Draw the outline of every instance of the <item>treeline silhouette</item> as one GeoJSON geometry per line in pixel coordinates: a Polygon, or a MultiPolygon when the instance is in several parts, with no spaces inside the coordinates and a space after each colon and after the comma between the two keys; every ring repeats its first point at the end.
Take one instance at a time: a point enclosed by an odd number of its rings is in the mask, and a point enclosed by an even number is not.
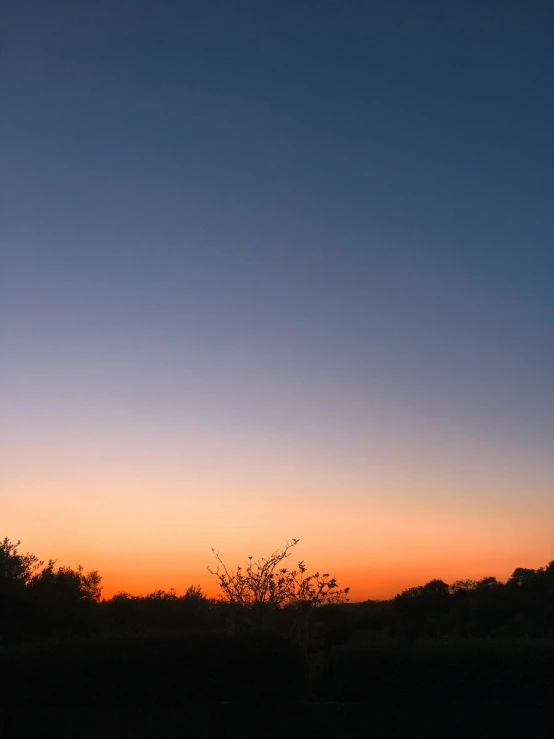
{"type": "MultiPolygon", "coordinates": [[[[410,588],[389,600],[371,600],[355,603],[347,602],[348,589],[341,590],[328,575],[304,575],[301,587],[291,590],[290,585],[299,571],[278,567],[298,540],[260,562],[254,574],[251,558],[245,573],[240,567],[222,578],[221,570],[210,570],[218,579],[222,593],[220,598],[208,598],[200,586],[190,586],[183,594],[160,589],[142,597],[123,592],[102,600],[101,577],[97,571],[85,572],[82,567],[57,566],[53,559],[44,564],[33,554],[19,552],[19,545],[6,538],[0,545],[0,644],[89,635],[108,634],[185,633],[191,631],[237,631],[262,626],[289,633],[298,633],[322,646],[390,641],[438,640],[482,638],[503,639],[554,639],[554,561],[539,569],[517,568],[505,583],[493,577],[458,581],[451,584],[435,579],[424,585],[410,588]],[[256,592],[264,586],[263,577],[269,582],[263,593],[256,592]],[[278,583],[282,589],[277,595],[273,583],[278,583]],[[307,586],[313,588],[306,597],[307,586]],[[331,587],[320,588],[321,582],[331,587]],[[317,587],[311,586],[313,577],[317,587]]],[[[301,574],[305,566],[299,562],[301,574]]]]}
{"type": "Polygon", "coordinates": [[[308,574],[303,562],[290,571],[283,565],[297,539],[266,559],[252,560],[232,572],[217,555],[218,569],[210,570],[220,583],[221,597],[209,599],[198,585],[189,587],[184,594],[160,590],[141,597],[122,592],[103,600],[100,573],[40,562],[35,555],[20,553],[19,544],[6,539],[0,545],[0,673],[3,677],[0,701],[88,702],[92,701],[174,701],[186,699],[234,700],[264,698],[376,701],[405,700],[475,700],[551,696],[554,686],[554,561],[539,569],[517,568],[505,583],[490,577],[447,584],[439,579],[404,591],[390,600],[350,603],[347,594],[328,574],[308,574]]]}

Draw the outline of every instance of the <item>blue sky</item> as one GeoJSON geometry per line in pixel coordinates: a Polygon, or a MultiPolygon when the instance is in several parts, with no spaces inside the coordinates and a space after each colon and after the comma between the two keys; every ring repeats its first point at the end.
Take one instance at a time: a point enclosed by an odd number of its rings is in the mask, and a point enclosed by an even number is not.
{"type": "MultiPolygon", "coordinates": [[[[115,449],[143,423],[171,436],[175,429],[207,429],[223,434],[212,453],[230,454],[233,438],[265,439],[306,456],[292,467],[300,477],[332,456],[343,471],[335,503],[364,464],[384,465],[391,480],[397,469],[417,469],[418,483],[436,489],[438,468],[455,480],[463,470],[476,485],[446,493],[445,506],[467,495],[477,505],[512,479],[507,495],[545,507],[552,489],[553,400],[554,126],[552,23],[547,3],[490,2],[485,10],[467,4],[385,3],[307,2],[166,2],[24,3],[6,10],[3,35],[0,196],[2,259],[0,310],[3,415],[0,431],[13,453],[4,470],[6,481],[16,475],[27,506],[44,492],[21,476],[22,459],[40,455],[46,438],[58,438],[61,470],[71,428],[93,429],[115,449]]],[[[269,456],[264,473],[272,479],[280,462],[269,456]]]]}

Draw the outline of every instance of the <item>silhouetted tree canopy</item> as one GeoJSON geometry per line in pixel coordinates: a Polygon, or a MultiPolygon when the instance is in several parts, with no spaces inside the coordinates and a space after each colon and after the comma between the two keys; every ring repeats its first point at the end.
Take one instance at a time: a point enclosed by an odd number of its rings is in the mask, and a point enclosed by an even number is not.
{"type": "Polygon", "coordinates": [[[25,554],[21,554],[18,549],[20,541],[13,543],[6,537],[0,545],[0,589],[4,591],[15,586],[24,586],[28,585],[37,570],[43,564],[36,555],[29,553],[25,554]]]}
{"type": "Polygon", "coordinates": [[[230,570],[214,550],[218,566],[208,568],[218,583],[221,593],[219,598],[208,598],[200,586],[191,585],[182,595],[173,590],[156,590],[143,597],[121,592],[103,601],[100,574],[96,571],[85,572],[82,567],[58,566],[55,561],[42,562],[36,555],[20,551],[20,543],[5,538],[0,545],[0,643],[4,643],[97,634],[115,634],[186,633],[251,628],[256,624],[300,638],[317,650],[335,644],[358,644],[404,640],[488,638],[507,639],[554,639],[554,561],[538,569],[516,568],[505,584],[491,575],[477,580],[459,580],[449,584],[437,579],[407,589],[391,600],[348,603],[348,588],[341,589],[330,574],[309,573],[303,562],[290,569],[283,565],[298,541],[294,539],[268,557],[256,560],[249,558],[244,566],[230,570]]]}
{"type": "Polygon", "coordinates": [[[101,577],[97,571],[85,572],[81,565],[76,570],[66,566],[56,566],[54,559],[45,564],[34,554],[21,554],[18,548],[21,542],[13,543],[6,537],[0,547],[0,639],[5,641],[11,639],[20,640],[25,637],[38,638],[64,634],[69,635],[91,630],[95,616],[93,608],[101,599],[101,577]]]}

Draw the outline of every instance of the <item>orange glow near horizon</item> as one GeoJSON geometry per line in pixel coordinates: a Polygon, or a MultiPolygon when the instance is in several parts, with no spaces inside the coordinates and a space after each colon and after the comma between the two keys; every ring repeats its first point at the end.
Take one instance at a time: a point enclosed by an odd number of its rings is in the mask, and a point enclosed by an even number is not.
{"type": "Polygon", "coordinates": [[[283,546],[287,539],[301,539],[289,562],[304,560],[311,571],[335,573],[341,587],[350,586],[352,600],[388,598],[408,587],[439,578],[448,581],[492,575],[505,580],[517,566],[539,567],[554,559],[554,503],[551,461],[529,449],[517,449],[490,439],[463,437],[428,423],[423,434],[413,419],[394,411],[363,423],[353,401],[336,400],[336,414],[343,419],[344,429],[332,434],[313,423],[307,430],[230,428],[214,423],[205,425],[144,422],[93,407],[82,413],[67,407],[57,416],[49,406],[43,415],[16,417],[0,462],[2,535],[22,542],[21,548],[68,565],[98,570],[102,576],[105,597],[124,590],[138,595],[172,587],[181,593],[190,585],[201,585],[210,596],[218,591],[206,568],[212,561],[211,547],[218,549],[225,562],[234,567],[250,556],[263,556],[283,546]]]}
{"type": "Polygon", "coordinates": [[[142,495],[114,497],[94,489],[82,490],[78,500],[64,493],[62,484],[29,507],[23,495],[16,493],[4,503],[4,520],[10,522],[9,538],[22,540],[21,551],[35,551],[42,559],[57,558],[59,563],[99,570],[102,576],[105,598],[123,590],[140,596],[158,589],[182,592],[190,585],[200,585],[210,597],[218,594],[215,578],[208,573],[206,565],[214,563],[211,547],[219,550],[224,561],[233,569],[249,556],[265,556],[295,536],[301,540],[289,559],[291,565],[303,559],[311,571],[328,571],[336,576],[341,587],[350,586],[352,600],[389,598],[406,588],[438,578],[448,581],[492,575],[504,581],[517,566],[538,567],[546,564],[554,557],[551,518],[514,503],[503,510],[473,506],[441,507],[438,500],[425,503],[405,500],[402,512],[391,488],[388,501],[363,501],[355,496],[341,503],[291,496],[257,498],[255,490],[224,496],[207,486],[193,503],[188,497],[173,495],[150,497],[145,489],[142,495]]]}

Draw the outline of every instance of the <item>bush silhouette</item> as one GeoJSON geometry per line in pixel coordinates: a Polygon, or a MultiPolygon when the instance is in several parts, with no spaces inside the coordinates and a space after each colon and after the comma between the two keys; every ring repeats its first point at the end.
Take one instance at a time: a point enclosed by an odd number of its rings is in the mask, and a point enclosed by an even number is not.
{"type": "Polygon", "coordinates": [[[299,539],[293,539],[281,550],[277,550],[268,557],[255,560],[250,556],[245,567],[238,565],[235,571],[230,570],[221,559],[218,552],[213,551],[218,563],[216,569],[208,567],[209,572],[217,578],[223,601],[253,611],[260,610],[260,606],[264,606],[268,609],[277,609],[285,607],[306,610],[312,607],[341,603],[347,600],[349,588],[339,589],[336,579],[327,573],[321,574],[317,572],[308,576],[304,562],[299,562],[296,569],[291,570],[278,566],[291,554],[290,550],[299,543],[299,539]]]}

